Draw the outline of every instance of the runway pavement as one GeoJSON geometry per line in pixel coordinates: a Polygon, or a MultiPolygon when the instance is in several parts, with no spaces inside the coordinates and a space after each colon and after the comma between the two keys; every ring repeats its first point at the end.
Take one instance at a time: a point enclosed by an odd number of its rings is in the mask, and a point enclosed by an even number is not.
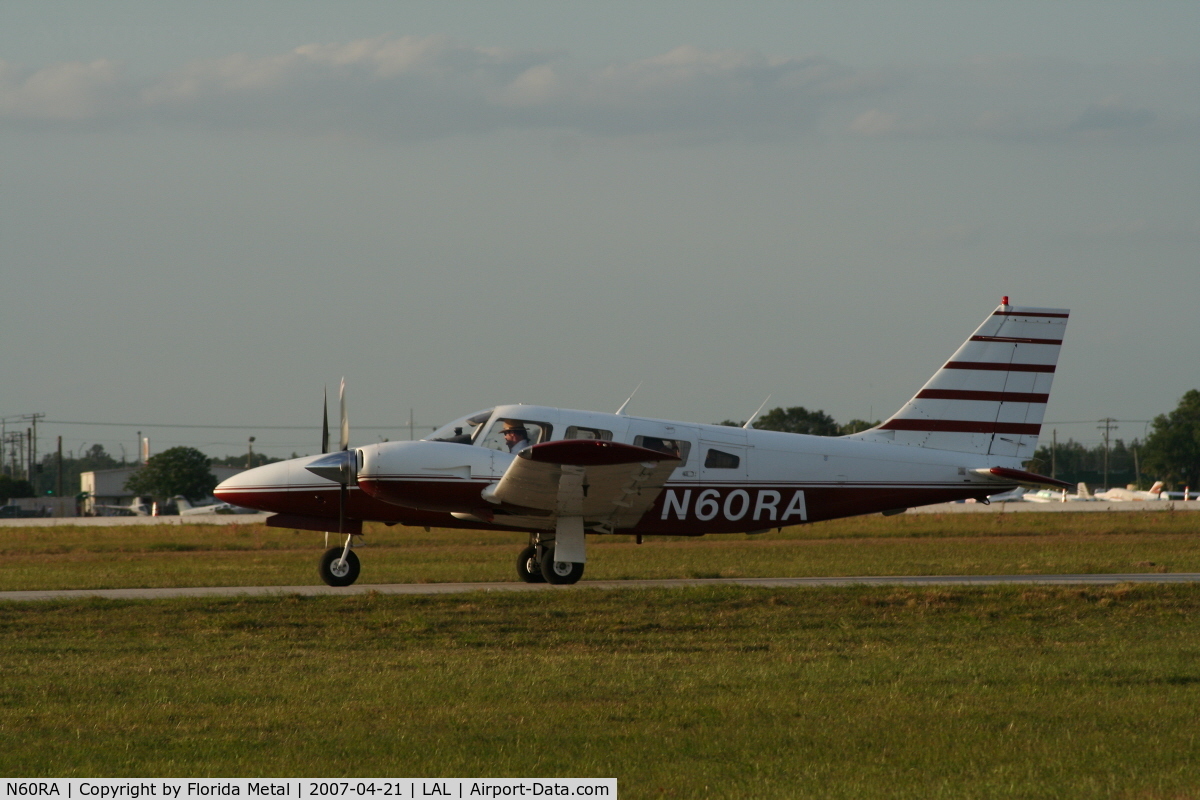
{"type": "Polygon", "coordinates": [[[420,595],[504,591],[576,591],[590,589],[637,589],[733,585],[767,587],[847,586],[861,585],[910,586],[1066,585],[1112,585],[1124,583],[1200,583],[1200,573],[1134,573],[1129,574],[1023,575],[875,576],[784,578],[744,578],[583,581],[573,586],[556,586],[510,582],[404,584],[366,584],[347,587],[331,587],[322,585],[242,587],[217,587],[8,591],[0,593],[0,601],[37,601],[88,598],[121,599],[159,599],[181,597],[197,597],[362,595],[370,593],[420,595]]]}

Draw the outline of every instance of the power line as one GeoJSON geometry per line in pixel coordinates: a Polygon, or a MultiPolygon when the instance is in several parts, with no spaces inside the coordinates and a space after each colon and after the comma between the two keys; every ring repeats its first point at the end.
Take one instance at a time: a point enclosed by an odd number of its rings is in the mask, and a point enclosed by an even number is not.
{"type": "MultiPolygon", "coordinates": [[[[1076,421],[1045,421],[1041,425],[1055,425],[1078,424],[1095,424],[1098,420],[1078,420],[1076,421]]],[[[1120,419],[1106,418],[1113,422],[1138,423],[1147,423],[1153,421],[1142,419],[1120,419]]],[[[1102,422],[1105,420],[1099,420],[1102,422]]]]}
{"type": "MultiPolygon", "coordinates": [[[[104,426],[142,428],[181,428],[204,429],[237,430],[315,430],[315,425],[237,425],[191,424],[140,423],[128,423],[84,421],[43,420],[43,424],[104,426]]],[[[354,427],[362,429],[377,430],[405,430],[410,428],[410,424],[398,425],[369,425],[356,423],[354,427]]],[[[418,428],[434,430],[436,428],[426,425],[417,425],[418,428]]]]}

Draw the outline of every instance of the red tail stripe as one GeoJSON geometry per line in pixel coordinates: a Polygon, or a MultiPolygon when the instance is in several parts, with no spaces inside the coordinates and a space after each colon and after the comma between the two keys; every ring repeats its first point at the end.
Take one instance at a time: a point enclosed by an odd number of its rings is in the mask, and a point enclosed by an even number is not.
{"type": "Polygon", "coordinates": [[[940,399],[1024,403],[1047,403],[1049,394],[992,391],[925,389],[919,392],[916,397],[920,399],[940,399]]]}
{"type": "Polygon", "coordinates": [[[950,361],[944,365],[943,369],[960,369],[994,371],[1030,372],[1051,373],[1055,372],[1055,365],[1033,364],[1015,364],[991,362],[950,361]]]}
{"type": "Polygon", "coordinates": [[[970,341],[1013,343],[1040,344],[1061,346],[1062,339],[1049,339],[1006,337],[975,335],[970,338],[970,341]]]}
{"type": "Polygon", "coordinates": [[[993,315],[1006,316],[1029,317],[1064,318],[1069,318],[1069,313],[1030,312],[1014,311],[1008,311],[996,310],[993,315]]]}
{"type": "Polygon", "coordinates": [[[1039,424],[1010,423],[975,421],[904,419],[892,419],[881,426],[881,430],[892,430],[997,434],[1020,434],[1037,435],[1041,432],[1039,424]]]}

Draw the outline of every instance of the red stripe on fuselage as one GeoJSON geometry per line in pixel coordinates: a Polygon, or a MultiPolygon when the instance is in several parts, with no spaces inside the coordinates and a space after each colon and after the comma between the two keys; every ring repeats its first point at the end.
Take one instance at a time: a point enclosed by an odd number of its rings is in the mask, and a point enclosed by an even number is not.
{"type": "Polygon", "coordinates": [[[883,430],[893,430],[997,434],[1001,433],[1039,435],[1041,426],[1037,424],[1010,423],[979,421],[910,419],[892,419],[879,427],[883,430]]]}
{"type": "MultiPolygon", "coordinates": [[[[1004,484],[938,484],[886,483],[851,486],[775,482],[713,485],[669,484],[635,528],[619,530],[624,534],[697,536],[706,534],[738,533],[971,498],[980,499],[1005,489],[1004,484]],[[795,508],[796,492],[802,492],[806,519],[795,513],[782,520],[789,507],[795,508]],[[669,491],[674,493],[667,515],[663,513],[669,491]],[[713,518],[700,520],[697,516],[715,511],[713,518]]],[[[453,518],[449,513],[411,508],[379,501],[354,488],[348,495],[347,516],[352,519],[414,526],[501,531],[528,530],[503,524],[503,516],[497,516],[495,524],[453,518]]],[[[293,492],[283,488],[240,493],[228,489],[228,501],[277,513],[329,519],[331,531],[337,531],[338,487],[293,492]]],[[[446,480],[440,490],[423,481],[419,489],[446,497],[464,482],[446,480]]],[[[469,505],[453,509],[459,511],[469,510],[469,505]]]]}

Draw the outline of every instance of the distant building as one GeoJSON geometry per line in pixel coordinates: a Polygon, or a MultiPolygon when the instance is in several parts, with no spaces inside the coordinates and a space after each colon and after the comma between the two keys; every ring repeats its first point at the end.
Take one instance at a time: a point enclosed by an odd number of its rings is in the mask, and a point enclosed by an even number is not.
{"type": "MultiPolygon", "coordinates": [[[[140,466],[135,465],[106,470],[86,472],[81,474],[81,492],[87,493],[82,505],[82,514],[89,516],[104,515],[106,510],[97,506],[131,506],[137,497],[124,488],[127,481],[140,466]]],[[[210,470],[219,483],[245,470],[241,468],[224,466],[211,466],[210,470]]]]}

